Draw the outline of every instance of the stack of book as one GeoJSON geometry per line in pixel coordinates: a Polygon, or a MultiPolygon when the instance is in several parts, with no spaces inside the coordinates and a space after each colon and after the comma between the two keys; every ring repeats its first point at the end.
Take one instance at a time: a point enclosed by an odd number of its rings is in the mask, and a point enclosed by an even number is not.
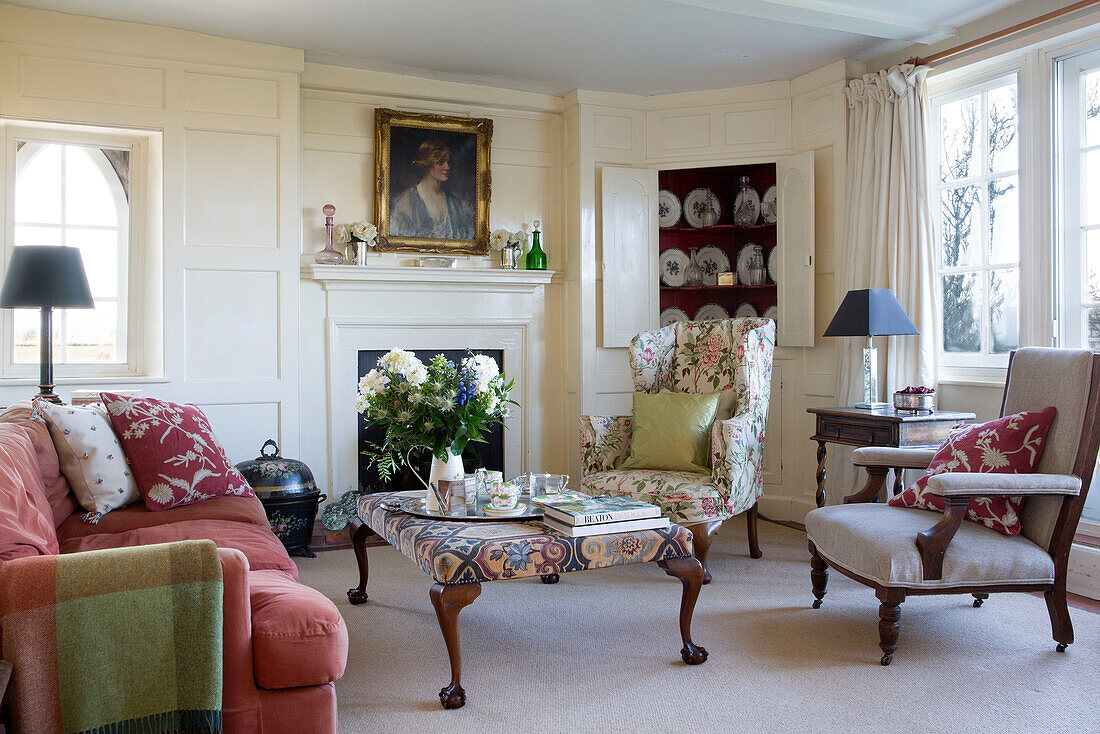
{"type": "Polygon", "coordinates": [[[662,516],[659,507],[636,499],[625,497],[598,497],[547,502],[544,506],[544,523],[552,529],[570,537],[579,537],[666,528],[670,525],[668,518],[662,516]]]}

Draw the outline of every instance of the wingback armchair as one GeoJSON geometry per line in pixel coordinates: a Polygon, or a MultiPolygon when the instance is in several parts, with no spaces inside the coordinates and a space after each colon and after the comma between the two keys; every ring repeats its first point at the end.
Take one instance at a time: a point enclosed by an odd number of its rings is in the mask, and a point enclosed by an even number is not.
{"type": "Polygon", "coordinates": [[[671,520],[685,526],[693,533],[696,558],[703,564],[705,583],[711,580],[706,558],[711,539],[723,521],[742,512],[746,514],[751,558],[760,558],[756,527],[757,501],[763,492],[763,450],[770,392],[775,326],[771,319],[739,319],[679,323],[635,336],[628,350],[635,391],[652,393],[671,391],[702,394],[724,392],[711,432],[710,471],[706,473],[619,468],[631,453],[632,416],[581,416],[580,433],[583,476],[582,487],[588,493],[635,497],[658,505],[671,520]]]}
{"type": "Polygon", "coordinates": [[[1043,591],[1058,652],[1064,652],[1074,639],[1066,599],[1067,564],[1070,548],[1094,471],[1100,439],[1100,353],[1028,347],[1011,355],[1001,412],[1002,416],[1054,406],[1057,411],[1035,474],[943,473],[929,478],[928,490],[943,497],[946,513],[876,504],[889,467],[927,468],[935,450],[866,448],[854,451],[854,464],[867,468],[869,479],[862,490],[845,498],[845,504],[815,509],[806,516],[815,609],[821,607],[830,567],[874,589],[880,601],[880,664],[889,665],[897,648],[901,603],[910,595],[973,594],[976,608],[993,592],[1043,591]],[[964,519],[970,499],[1000,495],[1022,496],[1021,533],[1010,537],[964,519]]]}

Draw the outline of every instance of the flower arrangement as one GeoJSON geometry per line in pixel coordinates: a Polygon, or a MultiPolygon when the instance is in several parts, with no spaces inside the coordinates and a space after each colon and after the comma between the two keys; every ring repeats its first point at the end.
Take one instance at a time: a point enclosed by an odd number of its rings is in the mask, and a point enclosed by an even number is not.
{"type": "Polygon", "coordinates": [[[361,221],[348,224],[336,225],[333,229],[333,239],[335,245],[346,245],[352,242],[363,242],[370,246],[374,246],[378,233],[377,227],[372,223],[365,221],[361,221]]]}
{"type": "Polygon", "coordinates": [[[515,381],[507,380],[492,357],[472,353],[458,365],[438,353],[426,366],[414,353],[400,349],[392,349],[360,380],[356,403],[358,412],[386,426],[385,444],[365,453],[382,474],[389,473],[395,468],[394,453],[402,454],[416,448],[426,448],[441,462],[447,461],[448,454],[459,457],[469,441],[484,441],[483,435],[493,426],[504,421],[509,416],[509,404],[517,405],[508,397],[515,381]]]}
{"type": "Polygon", "coordinates": [[[490,247],[495,251],[500,251],[507,247],[523,247],[526,243],[529,235],[528,230],[529,226],[526,222],[521,224],[520,229],[513,232],[502,228],[495,230],[490,233],[490,247]]]}

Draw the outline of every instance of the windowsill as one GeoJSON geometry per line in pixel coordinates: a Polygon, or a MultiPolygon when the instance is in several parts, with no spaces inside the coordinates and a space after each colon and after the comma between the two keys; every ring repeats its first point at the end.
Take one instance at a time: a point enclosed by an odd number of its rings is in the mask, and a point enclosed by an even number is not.
{"type": "MultiPolygon", "coordinates": [[[[101,377],[68,377],[60,378],[55,376],[55,385],[73,387],[107,385],[134,384],[154,384],[171,382],[171,378],[160,376],[105,376],[101,377]]],[[[39,386],[39,379],[19,377],[17,378],[0,378],[0,387],[11,386],[39,386]]]]}
{"type": "Polygon", "coordinates": [[[940,385],[946,385],[968,387],[994,388],[1002,391],[1005,384],[1005,379],[981,378],[942,377],[938,381],[940,385]]]}

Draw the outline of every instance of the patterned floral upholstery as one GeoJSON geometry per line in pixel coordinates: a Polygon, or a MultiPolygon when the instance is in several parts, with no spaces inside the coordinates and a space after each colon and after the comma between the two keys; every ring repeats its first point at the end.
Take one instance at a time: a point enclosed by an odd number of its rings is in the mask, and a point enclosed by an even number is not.
{"type": "Polygon", "coordinates": [[[501,522],[435,521],[387,511],[380,506],[383,501],[422,495],[422,491],[366,494],[359,500],[359,516],[373,530],[417,564],[437,582],[443,584],[476,583],[664,560],[692,556],[692,533],[674,523],[670,528],[583,538],[569,538],[550,529],[540,522],[501,522]]]}
{"type": "Polygon", "coordinates": [[[630,345],[630,361],[635,390],[653,393],[663,391],[702,393],[729,390],[734,394],[732,417],[716,420],[711,433],[711,474],[618,469],[630,452],[631,416],[581,416],[580,442],[585,491],[635,497],[659,504],[672,521],[687,524],[723,520],[751,508],[763,492],[763,448],[770,390],[775,325],[769,319],[732,319],[716,321],[682,322],[635,336],[630,345]]]}

